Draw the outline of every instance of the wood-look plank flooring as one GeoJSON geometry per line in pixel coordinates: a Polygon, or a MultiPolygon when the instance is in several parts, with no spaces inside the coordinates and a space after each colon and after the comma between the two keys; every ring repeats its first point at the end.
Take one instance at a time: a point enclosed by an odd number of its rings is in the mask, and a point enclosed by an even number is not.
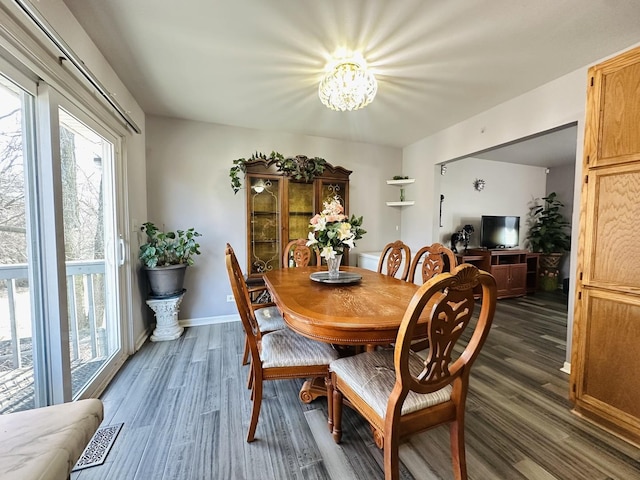
{"type": "MultiPolygon", "coordinates": [[[[342,445],[335,445],[326,427],[326,400],[321,398],[306,406],[297,399],[302,380],[267,381],[255,443],[245,443],[251,405],[246,385],[247,367],[240,367],[243,341],[240,322],[189,328],[179,340],[147,344],[131,357],[102,396],[105,407],[105,424],[125,423],[105,463],[73,474],[72,480],[113,479],[123,480],[216,479],[306,479],[310,480],[383,479],[382,452],[375,446],[368,425],[354,412],[345,407],[342,445]]],[[[566,296],[538,293],[532,296],[499,301],[492,331],[472,371],[466,418],[466,441],[469,478],[473,480],[535,479],[540,480],[627,480],[640,478],[640,450],[572,414],[568,398],[568,376],[559,370],[565,360],[566,296]]],[[[401,475],[403,479],[451,479],[448,428],[440,427],[411,438],[401,446],[401,475]]]]}

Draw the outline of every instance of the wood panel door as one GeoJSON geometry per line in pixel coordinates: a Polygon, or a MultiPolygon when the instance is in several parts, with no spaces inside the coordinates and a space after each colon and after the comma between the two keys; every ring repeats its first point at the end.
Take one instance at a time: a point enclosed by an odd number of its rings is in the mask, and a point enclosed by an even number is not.
{"type": "Polygon", "coordinates": [[[640,47],[589,69],[583,169],[584,181],[581,196],[581,204],[576,305],[574,318],[570,397],[577,413],[587,416],[616,431],[632,441],[640,442],[640,357],[637,353],[637,346],[640,341],[640,247],[635,224],[640,216],[640,96],[640,47]]]}

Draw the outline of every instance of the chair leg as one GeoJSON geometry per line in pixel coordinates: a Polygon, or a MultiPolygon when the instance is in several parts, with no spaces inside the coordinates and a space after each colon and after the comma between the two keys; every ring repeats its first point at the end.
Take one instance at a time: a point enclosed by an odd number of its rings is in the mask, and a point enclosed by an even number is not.
{"type": "Polygon", "coordinates": [[[247,389],[252,389],[253,383],[253,366],[251,363],[250,366],[247,379],[247,389]]]}
{"type": "Polygon", "coordinates": [[[254,387],[252,391],[252,400],[253,402],[251,419],[247,437],[247,442],[251,442],[254,441],[254,437],[260,412],[262,396],[262,378],[254,379],[254,387]]]}
{"type": "Polygon", "coordinates": [[[343,399],[343,395],[339,390],[332,387],[333,389],[332,401],[333,419],[333,432],[332,432],[335,443],[340,443],[342,434],[341,427],[342,415],[343,399]]]}
{"type": "Polygon", "coordinates": [[[244,349],[242,361],[242,366],[247,365],[249,357],[249,345],[247,337],[245,336],[244,349]]]}
{"type": "Polygon", "coordinates": [[[467,480],[466,455],[465,451],[464,428],[464,421],[459,419],[460,420],[455,421],[450,424],[450,439],[453,470],[455,480],[467,480]]]}
{"type": "Polygon", "coordinates": [[[384,449],[383,453],[384,457],[384,462],[385,480],[400,480],[399,467],[399,435],[396,429],[391,429],[391,432],[385,432],[384,441],[384,449]]]}
{"type": "Polygon", "coordinates": [[[329,376],[325,377],[325,384],[327,388],[327,397],[328,419],[328,424],[329,432],[332,433],[333,431],[333,386],[331,382],[331,378],[329,374],[329,376]]]}

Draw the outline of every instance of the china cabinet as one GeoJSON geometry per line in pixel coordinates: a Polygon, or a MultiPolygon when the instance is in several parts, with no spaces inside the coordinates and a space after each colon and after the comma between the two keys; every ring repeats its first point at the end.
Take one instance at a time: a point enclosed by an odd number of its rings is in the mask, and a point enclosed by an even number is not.
{"type": "MultiPolygon", "coordinates": [[[[349,176],[352,172],[341,167],[335,167],[327,163],[321,175],[308,182],[302,181],[282,174],[276,167],[276,162],[266,159],[258,159],[246,163],[247,235],[248,272],[250,277],[260,277],[263,273],[281,267],[283,249],[289,241],[300,238],[307,238],[309,231],[308,226],[311,218],[323,208],[323,203],[337,196],[348,214],[349,184],[349,176]]],[[[348,264],[348,255],[344,255],[343,264],[348,264]]]]}

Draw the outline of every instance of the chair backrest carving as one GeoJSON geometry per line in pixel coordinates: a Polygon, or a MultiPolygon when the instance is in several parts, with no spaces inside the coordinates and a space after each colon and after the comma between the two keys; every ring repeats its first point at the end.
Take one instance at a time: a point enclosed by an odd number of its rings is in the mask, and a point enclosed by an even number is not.
{"type": "Polygon", "coordinates": [[[318,251],[314,248],[306,245],[308,239],[304,239],[291,240],[285,247],[283,257],[283,267],[287,268],[291,266],[300,267],[312,265],[321,266],[321,258],[318,251]]]}
{"type": "Polygon", "coordinates": [[[400,240],[387,244],[384,248],[380,256],[377,271],[384,274],[406,280],[408,275],[411,258],[410,248],[400,240]],[[403,262],[404,259],[404,266],[402,272],[397,276],[399,270],[403,262]]]}
{"type": "Polygon", "coordinates": [[[401,404],[409,391],[429,394],[457,381],[463,382],[458,387],[459,394],[466,395],[469,371],[488,335],[496,307],[496,288],[495,279],[490,275],[469,264],[462,264],[453,270],[436,276],[420,287],[412,299],[402,322],[397,338],[394,356],[396,375],[396,387],[390,399],[388,413],[394,411],[397,403],[401,404]],[[416,377],[409,372],[409,358],[414,333],[419,320],[426,308],[431,313],[427,328],[428,353],[424,363],[424,370],[416,377]],[[470,338],[459,355],[454,356],[454,348],[472,319],[475,303],[473,289],[478,285],[482,286],[481,308],[478,319],[470,338]]]}
{"type": "Polygon", "coordinates": [[[411,263],[409,274],[407,280],[416,283],[415,276],[419,267],[422,283],[426,283],[430,279],[439,274],[452,270],[456,265],[456,259],[454,254],[451,250],[440,243],[434,243],[434,244],[423,247],[417,252],[411,263]]]}

